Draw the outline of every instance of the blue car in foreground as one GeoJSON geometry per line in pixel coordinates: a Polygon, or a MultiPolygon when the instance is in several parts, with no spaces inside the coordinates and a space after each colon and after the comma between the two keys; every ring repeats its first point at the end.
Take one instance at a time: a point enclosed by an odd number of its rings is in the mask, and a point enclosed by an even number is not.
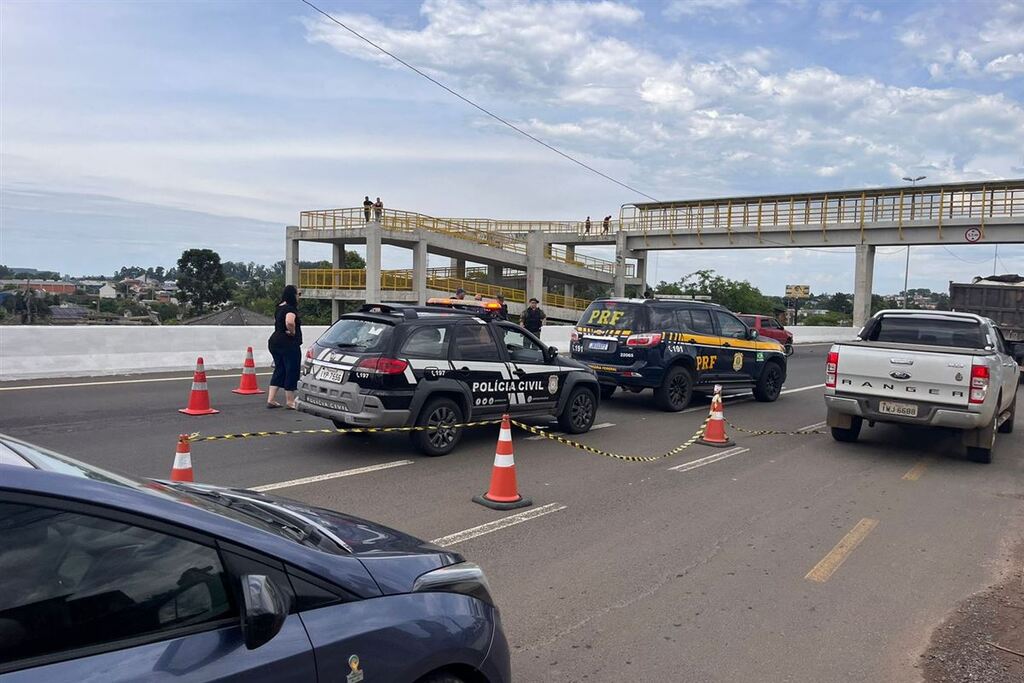
{"type": "Polygon", "coordinates": [[[0,438],[0,682],[30,681],[251,681],[504,683],[510,680],[509,649],[482,570],[459,555],[373,522],[277,497],[240,489],[136,479],[87,465],[14,439],[0,438]]]}

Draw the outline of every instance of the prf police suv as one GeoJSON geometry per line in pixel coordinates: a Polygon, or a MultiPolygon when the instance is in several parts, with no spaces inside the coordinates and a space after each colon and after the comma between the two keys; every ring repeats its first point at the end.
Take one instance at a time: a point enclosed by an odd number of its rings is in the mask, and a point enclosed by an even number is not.
{"type": "Polygon", "coordinates": [[[646,388],[653,388],[656,405],[665,411],[681,411],[689,404],[694,393],[711,393],[717,383],[728,389],[751,388],[757,401],[773,402],[778,398],[786,375],[786,357],[783,346],[774,340],[762,339],[723,306],[692,300],[636,299],[614,298],[595,300],[584,313],[571,336],[571,355],[595,371],[601,384],[602,398],[609,398],[618,387],[637,393],[646,388]]]}
{"type": "Polygon", "coordinates": [[[493,318],[495,304],[478,304],[445,299],[431,299],[428,306],[366,304],[359,311],[343,315],[310,348],[298,387],[297,408],[301,411],[332,420],[338,428],[427,426],[434,429],[410,432],[414,443],[425,454],[435,456],[452,452],[463,432],[452,425],[496,418],[507,412],[516,417],[557,415],[561,429],[569,433],[587,432],[593,424],[601,393],[594,373],[583,364],[562,356],[518,325],[493,318]]]}

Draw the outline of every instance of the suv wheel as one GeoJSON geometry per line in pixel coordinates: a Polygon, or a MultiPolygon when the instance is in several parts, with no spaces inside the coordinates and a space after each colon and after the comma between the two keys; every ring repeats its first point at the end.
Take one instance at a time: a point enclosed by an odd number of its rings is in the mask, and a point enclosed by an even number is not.
{"type": "Polygon", "coordinates": [[[576,387],[570,395],[558,419],[561,428],[565,433],[577,434],[589,431],[594,422],[596,415],[597,403],[595,395],[590,389],[583,387],[576,387]]]}
{"type": "Polygon", "coordinates": [[[674,366],[666,374],[661,385],[654,390],[655,403],[660,409],[670,412],[678,412],[687,407],[691,400],[693,394],[694,378],[693,373],[687,368],[680,366],[674,366]]]}
{"type": "Polygon", "coordinates": [[[765,365],[764,369],[753,390],[754,398],[760,402],[773,402],[777,400],[781,392],[783,381],[783,375],[781,367],[776,363],[770,362],[765,365]]]}
{"type": "Polygon", "coordinates": [[[422,453],[428,456],[440,456],[448,454],[456,447],[462,436],[462,428],[454,429],[450,426],[464,422],[463,410],[455,401],[447,398],[439,397],[428,401],[420,412],[416,422],[417,426],[438,427],[435,429],[413,432],[411,436],[414,444],[422,453]]]}
{"type": "Polygon", "coordinates": [[[606,400],[612,397],[615,391],[616,391],[617,385],[611,384],[600,384],[600,395],[602,400],[606,400]]]}

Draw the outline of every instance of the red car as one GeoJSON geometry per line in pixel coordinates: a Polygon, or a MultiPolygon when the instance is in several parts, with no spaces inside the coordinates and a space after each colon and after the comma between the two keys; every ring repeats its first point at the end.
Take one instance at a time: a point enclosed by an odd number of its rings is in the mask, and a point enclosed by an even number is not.
{"type": "Polygon", "coordinates": [[[737,314],[740,319],[751,329],[756,329],[760,337],[764,337],[776,340],[784,346],[787,356],[793,354],[793,334],[785,329],[777,320],[770,316],[747,314],[737,314]]]}

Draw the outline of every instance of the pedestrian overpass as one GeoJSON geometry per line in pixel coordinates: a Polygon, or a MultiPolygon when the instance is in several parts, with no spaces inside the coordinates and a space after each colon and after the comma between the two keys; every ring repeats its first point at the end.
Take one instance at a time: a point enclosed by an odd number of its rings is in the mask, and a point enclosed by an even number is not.
{"type": "MultiPolygon", "coordinates": [[[[860,325],[870,316],[874,255],[877,246],[893,246],[1024,243],[1024,179],[879,188],[811,193],[695,199],[622,205],[618,217],[605,225],[599,220],[587,225],[579,221],[532,221],[473,218],[437,218],[386,209],[378,220],[367,221],[362,208],[302,211],[299,225],[287,228],[286,278],[298,285],[298,241],[303,240],[331,242],[342,247],[347,242],[367,243],[367,271],[375,259],[378,274],[380,242],[408,245],[414,252],[413,280],[422,300],[426,292],[426,250],[451,257],[456,268],[467,261],[488,264],[490,283],[502,286],[510,268],[525,281],[524,292],[539,298],[555,283],[563,283],[565,296],[572,299],[571,286],[579,282],[610,284],[615,295],[624,295],[626,284],[646,285],[646,264],[650,250],[830,247],[855,247],[856,259],[854,323],[860,325]],[[576,256],[577,246],[606,245],[615,246],[615,261],[576,256]]],[[[380,290],[371,285],[364,293],[380,297],[380,290]]]]}

